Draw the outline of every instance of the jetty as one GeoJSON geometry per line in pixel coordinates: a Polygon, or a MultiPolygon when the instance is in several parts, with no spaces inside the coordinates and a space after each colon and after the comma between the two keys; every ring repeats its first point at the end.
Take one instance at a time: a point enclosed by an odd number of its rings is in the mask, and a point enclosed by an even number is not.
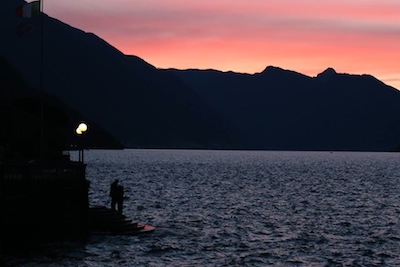
{"type": "Polygon", "coordinates": [[[28,251],[38,243],[68,240],[85,240],[91,235],[135,235],[154,232],[154,227],[134,222],[128,217],[108,208],[101,206],[90,207],[88,198],[89,182],[85,176],[86,165],[82,162],[76,162],[68,160],[37,160],[24,163],[12,164],[0,164],[0,194],[2,203],[1,210],[2,214],[1,241],[1,253],[25,250],[28,251]]]}
{"type": "Polygon", "coordinates": [[[137,235],[146,233],[150,233],[154,231],[154,227],[147,225],[134,222],[126,216],[119,213],[115,210],[110,209],[103,206],[95,206],[89,208],[88,216],[89,218],[89,227],[91,234],[96,235],[137,235]]]}

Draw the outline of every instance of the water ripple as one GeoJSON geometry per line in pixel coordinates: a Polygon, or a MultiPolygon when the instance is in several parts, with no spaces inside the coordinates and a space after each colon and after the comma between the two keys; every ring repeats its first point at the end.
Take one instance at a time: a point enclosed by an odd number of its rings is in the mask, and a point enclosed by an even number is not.
{"type": "Polygon", "coordinates": [[[64,256],[62,265],[59,259],[48,260],[46,265],[41,265],[39,260],[32,266],[271,266],[400,266],[400,156],[394,153],[306,152],[141,150],[140,150],[118,151],[87,151],[86,156],[88,177],[91,182],[90,200],[93,205],[110,205],[108,191],[111,181],[118,178],[124,186],[128,198],[125,203],[125,212],[129,217],[155,226],[156,230],[152,235],[139,237],[111,237],[94,238],[79,250],[64,256]]]}

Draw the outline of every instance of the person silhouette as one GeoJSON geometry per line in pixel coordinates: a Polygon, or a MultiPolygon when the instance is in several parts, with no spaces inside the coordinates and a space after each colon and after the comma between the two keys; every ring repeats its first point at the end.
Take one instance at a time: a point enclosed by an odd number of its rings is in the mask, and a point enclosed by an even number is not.
{"type": "Polygon", "coordinates": [[[123,208],[124,192],[123,186],[122,185],[118,185],[116,189],[116,199],[118,210],[119,213],[122,214],[123,208]]]}
{"type": "Polygon", "coordinates": [[[112,183],[110,187],[110,194],[109,194],[111,198],[111,209],[114,211],[117,203],[117,191],[119,180],[117,179],[112,182],[112,183]]]}

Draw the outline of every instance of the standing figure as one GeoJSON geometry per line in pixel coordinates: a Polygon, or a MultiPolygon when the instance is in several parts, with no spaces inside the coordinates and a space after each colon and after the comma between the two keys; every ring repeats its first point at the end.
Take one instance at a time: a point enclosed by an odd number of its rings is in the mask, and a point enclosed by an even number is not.
{"type": "Polygon", "coordinates": [[[118,210],[119,213],[122,214],[123,208],[124,191],[123,186],[119,185],[118,184],[116,191],[116,195],[118,210]]]}
{"type": "Polygon", "coordinates": [[[118,183],[119,181],[117,179],[113,181],[110,187],[110,194],[109,194],[111,198],[111,209],[114,210],[115,210],[115,207],[117,203],[117,193],[118,183]]]}

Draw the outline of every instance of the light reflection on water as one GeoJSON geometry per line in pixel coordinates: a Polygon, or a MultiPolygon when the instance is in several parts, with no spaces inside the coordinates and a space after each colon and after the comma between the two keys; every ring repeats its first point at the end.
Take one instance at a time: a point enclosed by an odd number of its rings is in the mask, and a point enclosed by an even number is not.
{"type": "Polygon", "coordinates": [[[25,266],[269,266],[365,266],[400,265],[400,155],[395,153],[307,152],[228,151],[182,150],[144,150],[98,151],[85,151],[88,178],[91,182],[90,201],[92,205],[110,205],[108,193],[110,183],[116,178],[120,180],[128,197],[125,202],[125,214],[138,221],[156,226],[154,234],[138,237],[124,237],[116,236],[94,237],[85,245],[76,249],[70,248],[60,256],[32,260],[36,265],[25,266]]]}

